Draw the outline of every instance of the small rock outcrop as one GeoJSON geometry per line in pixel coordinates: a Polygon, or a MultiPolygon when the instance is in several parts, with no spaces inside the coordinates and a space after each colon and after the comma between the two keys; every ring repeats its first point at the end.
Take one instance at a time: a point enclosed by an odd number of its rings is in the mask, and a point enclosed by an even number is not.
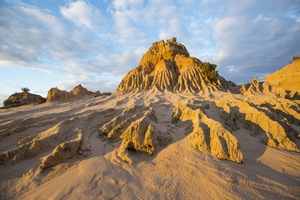
{"type": "Polygon", "coordinates": [[[148,90],[168,91],[181,93],[182,92],[190,92],[194,93],[205,92],[209,93],[209,92],[218,90],[225,91],[231,90],[236,85],[227,81],[219,75],[216,69],[216,65],[208,63],[202,62],[198,59],[194,57],[190,57],[189,53],[185,47],[185,46],[177,42],[175,37],[166,41],[161,40],[153,43],[149,50],[145,53],[137,68],[131,71],[123,78],[116,91],[119,92],[136,92],[148,90]]]}
{"type": "Polygon", "coordinates": [[[46,99],[39,95],[28,93],[30,92],[22,92],[20,93],[16,93],[9,96],[8,99],[3,102],[4,108],[15,107],[17,107],[25,105],[34,104],[38,104],[45,103],[46,101],[46,99]]]}
{"type": "Polygon", "coordinates": [[[47,97],[47,101],[48,103],[55,102],[67,102],[78,99],[88,97],[94,97],[101,96],[101,94],[99,91],[95,92],[92,92],[83,87],[80,83],[79,85],[75,87],[69,92],[62,90],[58,89],[57,87],[55,88],[51,88],[48,92],[47,97]]]}

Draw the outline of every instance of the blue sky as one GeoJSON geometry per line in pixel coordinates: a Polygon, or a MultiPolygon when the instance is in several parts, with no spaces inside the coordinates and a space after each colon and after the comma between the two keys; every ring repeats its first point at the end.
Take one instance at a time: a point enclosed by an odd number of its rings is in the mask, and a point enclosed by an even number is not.
{"type": "Polygon", "coordinates": [[[114,91],[123,77],[132,69],[136,67],[142,56],[154,41],[176,37],[178,41],[186,46],[191,56],[216,64],[220,75],[239,84],[251,81],[255,75],[262,80],[265,75],[281,68],[292,61],[292,56],[300,55],[300,0],[225,0],[107,0],[50,0],[0,0],[0,102],[15,92],[19,92],[21,87],[29,87],[32,93],[36,93],[46,97],[47,91],[54,86],[68,91],[80,83],[89,90],[114,91]]]}

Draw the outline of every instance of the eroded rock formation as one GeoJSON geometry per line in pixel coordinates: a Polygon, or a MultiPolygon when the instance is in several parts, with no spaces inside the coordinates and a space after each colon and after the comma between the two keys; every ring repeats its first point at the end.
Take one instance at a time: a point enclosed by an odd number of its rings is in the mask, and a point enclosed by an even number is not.
{"type": "Polygon", "coordinates": [[[41,164],[40,167],[42,169],[55,166],[58,164],[62,163],[76,155],[82,143],[83,137],[82,133],[79,133],[77,137],[77,138],[74,139],[60,144],[55,148],[51,154],[47,156],[43,159],[41,164]]]}
{"type": "Polygon", "coordinates": [[[216,102],[217,106],[224,110],[225,114],[230,116],[235,115],[234,120],[242,123],[245,128],[247,128],[252,136],[260,136],[260,140],[267,145],[273,147],[277,147],[289,150],[298,152],[299,150],[295,142],[299,137],[297,131],[289,124],[299,124],[300,120],[299,109],[299,104],[295,102],[288,100],[277,101],[271,98],[267,98],[263,101],[259,99],[249,101],[243,101],[236,99],[224,99],[216,102]]]}
{"type": "Polygon", "coordinates": [[[190,137],[192,145],[199,149],[200,151],[205,152],[209,152],[213,155],[220,159],[225,159],[240,163],[244,162],[243,161],[243,156],[241,151],[239,150],[237,138],[231,133],[223,127],[221,123],[208,117],[202,107],[197,107],[194,103],[191,107],[186,103],[181,103],[173,110],[173,123],[177,123],[179,121],[185,122],[186,121],[192,121],[193,127],[189,137],[190,137]]]}
{"type": "Polygon", "coordinates": [[[47,101],[48,103],[55,102],[66,102],[82,98],[89,97],[93,97],[100,96],[101,94],[99,91],[95,92],[93,92],[89,91],[80,84],[79,85],[75,87],[69,92],[55,88],[51,88],[48,92],[47,97],[47,101]]]}
{"type": "Polygon", "coordinates": [[[124,110],[121,115],[114,118],[111,121],[100,128],[99,129],[99,137],[106,138],[111,141],[121,139],[122,141],[118,149],[118,156],[123,160],[132,164],[132,160],[130,159],[128,150],[133,150],[146,153],[152,155],[155,151],[157,145],[166,145],[162,141],[171,141],[170,135],[166,134],[161,134],[156,127],[158,123],[155,112],[151,107],[138,106],[134,106],[124,110]],[[158,137],[159,141],[156,141],[158,137]]]}
{"type": "Polygon", "coordinates": [[[184,46],[176,41],[176,38],[173,38],[166,41],[166,42],[162,40],[158,42],[154,42],[148,51],[144,55],[137,68],[131,71],[123,78],[116,91],[119,92],[133,92],[149,90],[180,92],[194,92],[192,93],[204,92],[208,93],[212,91],[219,91],[217,90],[237,92],[235,91],[236,86],[234,83],[226,81],[224,78],[220,77],[215,69],[217,65],[202,62],[198,59],[194,57],[190,57],[188,52],[184,46]]]}

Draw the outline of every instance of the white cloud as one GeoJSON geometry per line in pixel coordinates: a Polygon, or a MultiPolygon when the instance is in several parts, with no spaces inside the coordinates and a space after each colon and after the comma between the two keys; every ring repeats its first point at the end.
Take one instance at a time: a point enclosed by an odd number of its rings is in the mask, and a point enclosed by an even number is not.
{"type": "Polygon", "coordinates": [[[61,7],[60,10],[61,14],[69,20],[73,22],[75,24],[79,26],[85,27],[89,29],[93,29],[97,26],[96,25],[95,19],[100,20],[102,18],[98,9],[97,9],[91,5],[88,5],[86,1],[80,0],[77,1],[69,3],[68,7],[61,7]]]}
{"type": "Polygon", "coordinates": [[[137,9],[143,7],[144,3],[144,0],[114,0],[112,3],[113,7],[117,10],[122,10],[133,9],[137,9]]]}
{"type": "MultiPolygon", "coordinates": [[[[38,23],[43,26],[54,35],[63,37],[66,33],[67,32],[65,28],[63,23],[54,16],[49,13],[47,13],[47,10],[39,10],[38,8],[32,7],[22,7],[19,9],[25,13],[23,14],[30,16],[31,20],[29,21],[27,21],[27,25],[35,26],[36,23],[38,23]]],[[[38,32],[40,30],[34,29],[38,32]]]]}

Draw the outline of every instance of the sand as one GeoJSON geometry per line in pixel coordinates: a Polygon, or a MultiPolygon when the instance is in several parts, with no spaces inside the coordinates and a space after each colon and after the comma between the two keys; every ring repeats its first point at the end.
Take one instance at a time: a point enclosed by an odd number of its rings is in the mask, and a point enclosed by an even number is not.
{"type": "Polygon", "coordinates": [[[115,94],[105,97],[90,98],[64,103],[49,103],[33,106],[33,105],[0,110],[0,150],[1,154],[0,177],[0,199],[300,199],[300,165],[299,142],[300,122],[299,107],[300,101],[281,99],[265,96],[245,96],[222,92],[215,92],[200,95],[188,93],[177,94],[150,91],[130,94],[115,94]],[[99,135],[99,131],[115,123],[113,127],[104,129],[110,131],[119,125],[110,138],[106,132],[99,135]],[[53,166],[42,166],[50,155],[55,161],[53,166]],[[130,132],[131,127],[138,127],[143,133],[130,132]],[[130,161],[119,155],[122,149],[130,161]],[[153,132],[146,134],[149,126],[153,127],[153,132]],[[175,108],[183,109],[175,116],[175,108]],[[197,113],[197,121],[191,113],[197,113]],[[154,153],[148,148],[151,143],[154,153]],[[208,140],[200,140],[203,135],[208,140]],[[199,142],[207,147],[197,145],[199,142]]]}

